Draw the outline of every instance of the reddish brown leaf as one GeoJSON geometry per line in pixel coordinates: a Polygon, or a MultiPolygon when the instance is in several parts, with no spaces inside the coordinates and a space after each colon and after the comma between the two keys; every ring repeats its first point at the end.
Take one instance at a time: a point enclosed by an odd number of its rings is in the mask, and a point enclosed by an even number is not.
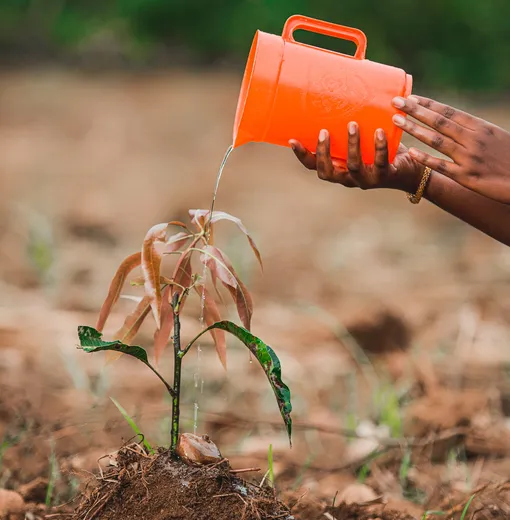
{"type": "Polygon", "coordinates": [[[96,326],[96,329],[101,333],[109,315],[113,307],[118,300],[125,281],[130,272],[141,264],[141,253],[139,252],[128,256],[120,265],[110,285],[109,291],[100,311],[96,326]]]}
{"type": "MultiPolygon", "coordinates": [[[[200,298],[204,297],[204,318],[208,326],[210,326],[215,323],[221,321],[220,313],[217,305],[207,289],[202,285],[196,285],[195,288],[200,298]]],[[[223,330],[215,329],[211,329],[210,331],[215,344],[217,355],[226,371],[227,368],[226,338],[223,330]]]]}
{"type": "Polygon", "coordinates": [[[133,340],[150,311],[150,297],[145,296],[132,313],[126,317],[124,324],[114,336],[114,340],[119,340],[127,345],[133,340]]]}
{"type": "MultiPolygon", "coordinates": [[[[219,211],[213,211],[210,221],[211,225],[221,220],[227,220],[235,223],[240,230],[245,234],[254,253],[263,271],[263,264],[260,252],[254,241],[250,235],[247,229],[239,218],[233,216],[225,212],[219,211]]],[[[206,222],[209,218],[210,212],[209,210],[190,210],[189,213],[192,218],[192,222],[198,225],[199,224],[202,229],[206,222]]],[[[212,241],[208,243],[212,245],[212,241]]]]}
{"type": "Polygon", "coordinates": [[[252,238],[249,233],[247,229],[239,218],[233,216],[225,212],[218,211],[214,211],[211,220],[211,225],[221,220],[228,220],[236,224],[241,231],[245,234],[254,253],[260,265],[263,271],[263,265],[261,256],[260,252],[252,238]]]}
{"type": "Polygon", "coordinates": [[[251,327],[251,320],[253,313],[253,303],[251,295],[246,287],[240,279],[238,279],[238,287],[234,289],[228,285],[227,288],[236,304],[239,317],[244,327],[249,331],[251,327]]]}
{"type": "Polygon", "coordinates": [[[209,210],[204,210],[198,209],[196,210],[189,210],[189,215],[191,219],[191,222],[196,225],[199,229],[203,229],[204,225],[205,225],[206,219],[205,217],[209,214],[209,210]]]}
{"type": "Polygon", "coordinates": [[[186,244],[192,236],[188,233],[180,232],[176,234],[168,237],[165,242],[165,246],[164,253],[167,254],[177,251],[186,244]]]}
{"type": "MultiPolygon", "coordinates": [[[[119,340],[127,345],[133,340],[151,309],[149,296],[145,296],[138,304],[134,311],[129,315],[126,318],[123,325],[112,338],[115,340],[119,340]]],[[[107,353],[107,360],[111,362],[119,358],[121,353],[112,351],[107,353]]]]}
{"type": "Polygon", "coordinates": [[[161,322],[161,327],[157,329],[154,335],[154,352],[156,365],[158,365],[162,354],[166,347],[173,329],[173,310],[171,304],[172,291],[170,286],[166,286],[162,293],[161,322]]]}
{"type": "Polygon", "coordinates": [[[186,289],[193,284],[193,272],[191,268],[191,256],[188,252],[183,260],[178,264],[177,272],[174,274],[174,278],[173,280],[174,284],[173,295],[178,290],[181,294],[183,290],[182,288],[186,289]]]}
{"type": "MultiPolygon", "coordinates": [[[[131,286],[139,286],[144,285],[145,280],[143,276],[141,276],[131,280],[130,283],[131,286]]],[[[160,276],[160,284],[164,284],[169,285],[173,283],[170,279],[164,276],[160,276]]]]}
{"type": "Polygon", "coordinates": [[[222,305],[225,305],[225,302],[222,295],[218,289],[217,280],[216,276],[213,275],[212,271],[210,271],[211,276],[211,280],[216,294],[218,297],[218,298],[222,305]]]}
{"type": "Polygon", "coordinates": [[[209,220],[208,216],[210,212],[209,210],[198,209],[196,210],[189,210],[189,214],[191,218],[191,222],[201,231],[205,228],[206,224],[209,224],[209,234],[207,242],[208,244],[212,245],[214,241],[214,236],[212,223],[209,220]]]}
{"type": "Polygon", "coordinates": [[[168,228],[167,233],[171,232],[170,231],[170,226],[177,226],[182,228],[186,230],[187,231],[189,231],[187,227],[183,222],[179,221],[172,221],[168,223],[168,228]]]}
{"type": "Polygon", "coordinates": [[[246,329],[250,331],[251,320],[253,312],[253,302],[250,294],[246,287],[239,278],[236,273],[229,258],[220,250],[213,246],[209,246],[204,250],[205,252],[201,257],[201,261],[206,264],[214,275],[218,277],[223,284],[229,291],[236,305],[240,319],[246,329]]]}
{"type": "MultiPolygon", "coordinates": [[[[201,256],[201,261],[208,267],[211,273],[214,284],[217,277],[224,285],[236,288],[238,284],[236,275],[232,268],[231,270],[224,260],[223,254],[217,247],[210,245],[204,249],[204,252],[201,256]]],[[[231,262],[229,267],[232,267],[231,262]]]]}
{"type": "MultiPolygon", "coordinates": [[[[164,289],[162,295],[161,318],[161,325],[160,329],[156,331],[154,336],[155,354],[155,362],[158,364],[162,354],[168,343],[173,327],[173,310],[171,304],[172,296],[177,293],[182,294],[183,288],[187,288],[192,285],[193,280],[191,262],[191,255],[188,253],[179,263],[174,280],[169,281],[169,286],[164,289]]],[[[182,309],[186,297],[183,296],[180,304],[182,309]]]]}
{"type": "Polygon", "coordinates": [[[142,270],[145,282],[144,284],[145,290],[145,294],[148,296],[157,327],[159,328],[161,323],[161,297],[160,274],[162,254],[155,245],[159,242],[165,242],[168,224],[159,224],[152,227],[148,232],[145,237],[142,250],[142,270]]]}

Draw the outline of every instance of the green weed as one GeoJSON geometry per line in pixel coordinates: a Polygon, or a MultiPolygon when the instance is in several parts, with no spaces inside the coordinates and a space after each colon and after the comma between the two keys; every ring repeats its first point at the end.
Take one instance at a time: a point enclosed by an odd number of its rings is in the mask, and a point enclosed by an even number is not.
{"type": "Polygon", "coordinates": [[[136,435],[140,436],[143,440],[142,442],[150,454],[154,454],[154,450],[151,445],[146,439],[131,416],[128,413],[120,404],[117,400],[110,396],[111,401],[112,401],[131,428],[136,435]]]}

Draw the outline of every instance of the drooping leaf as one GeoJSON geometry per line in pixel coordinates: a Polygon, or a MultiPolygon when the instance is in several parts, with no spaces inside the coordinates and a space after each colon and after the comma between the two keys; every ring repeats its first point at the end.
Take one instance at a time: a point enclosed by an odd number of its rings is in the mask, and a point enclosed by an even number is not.
{"type": "MultiPolygon", "coordinates": [[[[210,293],[203,285],[196,285],[195,289],[201,299],[203,297],[204,307],[204,318],[208,326],[210,326],[217,322],[221,321],[221,316],[217,305],[210,293]]],[[[215,345],[217,354],[225,370],[227,369],[226,339],[224,331],[220,329],[211,329],[210,331],[215,345]]]]}
{"type": "Polygon", "coordinates": [[[208,327],[204,332],[214,329],[223,330],[230,333],[239,339],[249,349],[259,362],[265,372],[273,391],[290,440],[291,443],[292,427],[292,422],[291,415],[292,409],[290,389],[283,382],[281,376],[281,365],[278,357],[271,347],[247,330],[229,321],[220,321],[208,327]]]}
{"type": "Polygon", "coordinates": [[[237,288],[227,287],[228,290],[233,300],[235,301],[239,317],[245,328],[249,330],[251,329],[251,320],[253,313],[253,302],[250,294],[247,288],[239,278],[237,288]]]}
{"type": "MultiPolygon", "coordinates": [[[[121,328],[113,335],[113,339],[121,341],[128,344],[134,339],[148,315],[151,309],[147,296],[144,296],[138,304],[133,312],[127,316],[121,328]]],[[[112,363],[122,356],[122,352],[118,351],[106,352],[106,363],[112,363]]]]}
{"type": "Polygon", "coordinates": [[[144,280],[145,293],[149,298],[151,308],[156,322],[157,328],[159,328],[161,323],[161,299],[160,272],[161,268],[162,254],[157,248],[156,243],[165,243],[167,232],[168,224],[158,224],[152,227],[147,233],[144,240],[142,251],[142,269],[144,280]]]}
{"type": "Polygon", "coordinates": [[[132,270],[140,266],[142,253],[138,252],[127,257],[120,265],[110,285],[108,294],[101,308],[96,325],[97,330],[102,331],[109,315],[113,307],[118,300],[123,286],[127,277],[132,270]]]}
{"type": "Polygon", "coordinates": [[[91,327],[85,326],[78,326],[78,335],[80,343],[80,347],[87,353],[92,353],[100,351],[111,351],[120,352],[134,357],[146,364],[148,364],[148,359],[146,351],[141,347],[127,345],[118,340],[108,342],[102,340],[102,333],[91,327]]]}
{"type": "Polygon", "coordinates": [[[102,338],[102,333],[91,327],[85,326],[78,326],[78,335],[81,349],[88,353],[92,353],[102,351],[106,351],[107,353],[114,352],[125,354],[132,356],[144,363],[162,382],[171,396],[175,397],[175,392],[169,384],[153,366],[149,363],[147,353],[142,347],[128,345],[118,340],[110,341],[104,341],[102,338]]]}
{"type": "Polygon", "coordinates": [[[148,296],[144,296],[144,298],[140,301],[135,309],[131,314],[127,316],[122,327],[117,332],[114,336],[115,339],[128,344],[133,340],[150,311],[150,300],[148,296]]]}
{"type": "Polygon", "coordinates": [[[156,366],[158,366],[161,356],[168,343],[171,334],[173,329],[174,320],[173,311],[171,304],[172,291],[170,286],[166,286],[162,293],[161,322],[161,327],[157,329],[154,335],[154,353],[156,366]]]}
{"type": "Polygon", "coordinates": [[[201,256],[201,260],[210,270],[214,279],[219,278],[224,285],[236,288],[238,284],[237,277],[230,262],[230,269],[224,258],[224,254],[219,249],[209,244],[204,250],[204,252],[201,256]]]}
{"type": "Polygon", "coordinates": [[[225,212],[215,211],[212,216],[211,223],[217,222],[221,220],[228,220],[236,224],[241,231],[245,234],[254,253],[259,263],[262,270],[263,270],[263,264],[260,252],[254,241],[250,235],[247,229],[239,218],[233,216],[225,212]]]}
{"type": "Polygon", "coordinates": [[[217,276],[229,292],[236,305],[237,310],[241,321],[245,328],[249,330],[251,325],[251,320],[253,312],[253,302],[249,291],[236,274],[231,262],[224,252],[213,246],[208,246],[204,249],[204,253],[201,257],[202,262],[209,267],[213,277],[217,276]]]}
{"type": "MultiPolygon", "coordinates": [[[[133,312],[126,317],[123,325],[114,335],[114,339],[122,342],[128,344],[133,340],[150,311],[150,305],[148,297],[146,295],[138,304],[133,312]]],[[[122,356],[122,351],[112,351],[107,353],[106,360],[107,358],[107,363],[112,363],[122,356]]]]}
{"type": "MultiPolygon", "coordinates": [[[[254,253],[263,271],[263,264],[260,252],[249,232],[240,219],[228,213],[220,211],[213,211],[212,215],[210,218],[210,225],[222,220],[227,220],[232,222],[245,234],[254,253]]],[[[199,222],[203,226],[208,219],[210,214],[210,210],[190,210],[190,215],[195,222],[199,222]]]]}

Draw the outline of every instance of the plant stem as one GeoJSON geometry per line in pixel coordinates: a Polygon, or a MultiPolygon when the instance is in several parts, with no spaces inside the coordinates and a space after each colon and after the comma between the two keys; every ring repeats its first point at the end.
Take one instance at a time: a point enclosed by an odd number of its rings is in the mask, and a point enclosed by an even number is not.
{"type": "Polygon", "coordinates": [[[174,380],[172,400],[172,412],[171,435],[171,453],[175,455],[178,442],[179,434],[180,404],[181,369],[182,365],[182,358],[180,344],[180,322],[178,308],[180,294],[176,293],[173,298],[172,305],[174,312],[174,333],[173,337],[174,351],[174,380]]]}

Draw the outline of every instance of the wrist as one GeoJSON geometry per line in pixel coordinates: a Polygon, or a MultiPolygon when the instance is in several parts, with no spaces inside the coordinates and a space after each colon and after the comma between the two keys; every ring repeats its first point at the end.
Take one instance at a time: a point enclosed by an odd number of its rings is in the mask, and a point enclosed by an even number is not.
{"type": "Polygon", "coordinates": [[[425,173],[425,167],[420,165],[420,166],[405,174],[400,177],[398,185],[396,188],[397,189],[404,192],[414,194],[418,189],[425,173]]]}

